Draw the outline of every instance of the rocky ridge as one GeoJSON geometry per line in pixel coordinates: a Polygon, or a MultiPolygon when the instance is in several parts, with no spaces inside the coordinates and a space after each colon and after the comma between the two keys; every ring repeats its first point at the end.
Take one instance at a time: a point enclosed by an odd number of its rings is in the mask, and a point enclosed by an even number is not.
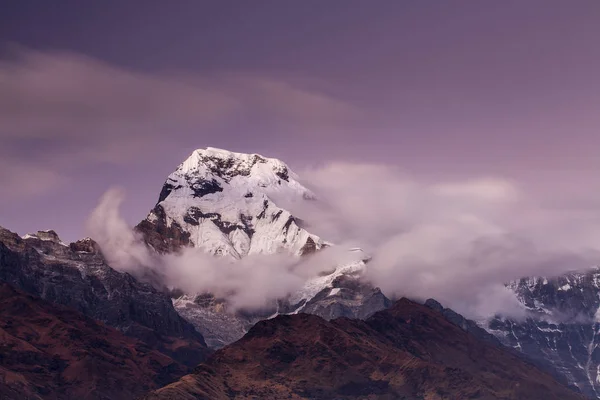
{"type": "Polygon", "coordinates": [[[66,246],[53,231],[44,231],[22,237],[0,227],[0,280],[31,295],[38,296],[52,303],[69,307],[93,319],[115,328],[127,335],[141,340],[167,355],[189,366],[195,365],[209,353],[203,338],[195,329],[176,312],[168,294],[138,281],[129,274],[118,272],[109,266],[93,240],[87,238],[66,246]]]}
{"type": "Polygon", "coordinates": [[[259,322],[240,340],[218,351],[192,374],[147,395],[145,399],[208,399],[215,400],[257,398],[321,399],[459,399],[584,399],[581,395],[571,391],[557,382],[553,378],[509,351],[481,340],[447,320],[441,313],[426,306],[402,299],[385,311],[381,311],[364,321],[341,318],[329,321],[310,314],[281,315],[269,320],[259,322]]]}

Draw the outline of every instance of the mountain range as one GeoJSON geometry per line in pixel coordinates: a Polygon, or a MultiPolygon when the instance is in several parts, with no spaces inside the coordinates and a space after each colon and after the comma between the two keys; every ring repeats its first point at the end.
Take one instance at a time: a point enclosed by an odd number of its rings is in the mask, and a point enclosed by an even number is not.
{"type": "MultiPolygon", "coordinates": [[[[600,302],[597,270],[556,277],[526,277],[507,284],[528,314],[522,320],[495,315],[478,324],[430,299],[425,305],[404,298],[395,302],[365,279],[365,270],[376,261],[359,249],[342,249],[348,261],[332,264],[305,279],[300,288],[257,309],[236,307],[226,295],[208,292],[191,292],[155,282],[148,273],[127,273],[114,268],[104,248],[89,237],[67,245],[51,230],[21,236],[0,227],[0,293],[6,306],[0,314],[0,396],[8,399],[131,398],[153,389],[146,398],[176,399],[274,398],[321,399],[506,398],[541,399],[600,398],[600,354],[597,349],[598,324],[596,315],[600,302]]],[[[284,162],[272,158],[208,148],[196,150],[166,179],[153,209],[134,229],[140,243],[155,257],[180,255],[191,248],[232,264],[255,257],[276,257],[282,254],[303,261],[337,246],[311,232],[309,226],[282,205],[297,202],[319,202],[318,194],[311,192],[284,162]]]]}

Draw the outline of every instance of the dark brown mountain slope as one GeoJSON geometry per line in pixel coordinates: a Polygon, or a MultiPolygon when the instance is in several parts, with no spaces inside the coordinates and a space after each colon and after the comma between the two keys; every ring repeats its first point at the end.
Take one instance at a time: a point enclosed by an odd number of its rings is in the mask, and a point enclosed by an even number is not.
{"type": "Polygon", "coordinates": [[[201,334],[177,313],[168,294],[136,279],[129,274],[116,271],[109,266],[96,243],[88,238],[66,246],[54,231],[41,231],[33,235],[27,235],[23,238],[16,234],[0,227],[0,280],[18,289],[52,303],[72,308],[95,320],[117,329],[126,335],[140,340],[164,354],[192,368],[205,359],[210,352],[201,334]]]}
{"type": "Polygon", "coordinates": [[[0,281],[0,399],[128,399],[177,379],[186,372],[186,368],[167,356],[150,348],[136,339],[128,337],[116,330],[105,326],[76,311],[52,304],[19,291],[0,281]]]}
{"type": "Polygon", "coordinates": [[[281,316],[256,324],[244,338],[216,352],[209,360],[197,367],[194,373],[148,395],[147,399],[425,399],[554,399],[567,400],[584,398],[555,381],[552,377],[500,347],[480,340],[446,320],[442,313],[403,298],[391,308],[377,313],[366,321],[353,320],[342,318],[328,322],[316,316],[304,314],[281,316]]]}

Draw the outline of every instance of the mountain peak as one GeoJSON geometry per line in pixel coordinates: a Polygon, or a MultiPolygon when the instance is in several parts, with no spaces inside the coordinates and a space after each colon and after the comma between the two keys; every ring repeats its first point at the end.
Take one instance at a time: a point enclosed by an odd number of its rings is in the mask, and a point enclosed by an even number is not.
{"type": "Polygon", "coordinates": [[[232,159],[230,158],[240,159],[257,158],[267,160],[265,159],[280,161],[273,158],[268,158],[256,153],[246,153],[236,152],[224,149],[213,147],[207,147],[205,148],[201,148],[194,150],[192,154],[196,154],[204,156],[219,158],[232,159]]]}
{"type": "Polygon", "coordinates": [[[212,147],[207,148],[194,150],[190,156],[178,167],[176,173],[186,175],[205,176],[203,177],[216,176],[229,183],[233,177],[260,178],[261,182],[256,183],[270,184],[282,180],[289,181],[290,168],[282,161],[275,158],[269,158],[256,154],[237,153],[232,151],[225,150],[212,147]]]}
{"type": "Polygon", "coordinates": [[[22,237],[24,239],[37,239],[43,241],[47,241],[59,244],[66,245],[60,238],[57,233],[53,230],[41,230],[36,233],[27,234],[22,237]]]}
{"type": "Polygon", "coordinates": [[[283,161],[256,154],[246,154],[208,147],[195,150],[167,179],[161,191],[158,203],[147,218],[138,227],[150,245],[159,251],[172,251],[183,246],[198,247],[217,255],[227,255],[238,258],[257,253],[269,254],[283,251],[299,254],[319,249],[323,241],[299,226],[296,218],[275,203],[275,198],[303,201],[314,198],[313,194],[299,182],[297,177],[283,161]]]}

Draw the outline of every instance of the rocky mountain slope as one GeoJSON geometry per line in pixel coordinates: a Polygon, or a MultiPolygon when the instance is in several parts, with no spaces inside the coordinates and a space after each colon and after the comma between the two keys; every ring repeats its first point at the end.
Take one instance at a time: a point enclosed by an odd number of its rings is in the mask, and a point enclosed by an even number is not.
{"type": "Polygon", "coordinates": [[[521,320],[497,317],[489,322],[488,330],[493,333],[504,343],[522,352],[540,365],[553,368],[566,377],[571,384],[579,388],[583,393],[592,398],[600,398],[600,322],[598,310],[600,309],[600,270],[594,269],[584,273],[572,273],[552,279],[540,277],[524,278],[510,283],[508,287],[512,289],[527,311],[527,317],[521,320]]]}
{"type": "Polygon", "coordinates": [[[143,343],[95,321],[74,310],[55,305],[17,290],[5,283],[0,283],[0,398],[5,400],[38,399],[131,399],[153,388],[159,387],[184,375],[187,368],[143,343]]]}
{"type": "Polygon", "coordinates": [[[65,245],[52,230],[22,237],[0,227],[0,281],[6,282],[14,287],[53,303],[69,307],[89,317],[115,328],[129,336],[139,339],[167,355],[191,367],[205,358],[209,351],[201,335],[176,312],[168,295],[146,284],[140,283],[128,274],[115,271],[107,265],[96,244],[88,239],[65,245]]]}
{"type": "Polygon", "coordinates": [[[260,398],[317,399],[522,399],[584,399],[580,395],[559,384],[552,377],[500,347],[479,339],[449,321],[439,311],[402,298],[388,310],[378,312],[365,321],[342,318],[328,322],[319,317],[307,314],[283,315],[258,323],[240,340],[216,352],[192,374],[148,395],[146,399],[237,399],[260,398]]]}
{"type": "MultiPolygon", "coordinates": [[[[317,196],[299,182],[299,178],[283,161],[254,154],[242,154],[214,148],[197,149],[167,179],[161,191],[158,202],[146,219],[136,227],[148,245],[160,253],[178,252],[187,247],[203,248],[207,253],[240,259],[253,254],[272,254],[282,252],[299,257],[308,255],[330,244],[305,229],[302,221],[277,204],[282,200],[293,202],[318,201],[317,196]]],[[[211,347],[219,348],[240,338],[256,321],[281,313],[309,312],[329,319],[343,316],[355,318],[364,318],[388,306],[390,301],[377,289],[357,279],[365,270],[368,257],[355,249],[358,254],[352,262],[340,265],[332,265],[328,273],[310,279],[299,292],[279,301],[268,309],[248,314],[232,312],[225,299],[216,299],[208,293],[187,293],[178,295],[174,302],[177,311],[202,333],[211,347]]]]}

